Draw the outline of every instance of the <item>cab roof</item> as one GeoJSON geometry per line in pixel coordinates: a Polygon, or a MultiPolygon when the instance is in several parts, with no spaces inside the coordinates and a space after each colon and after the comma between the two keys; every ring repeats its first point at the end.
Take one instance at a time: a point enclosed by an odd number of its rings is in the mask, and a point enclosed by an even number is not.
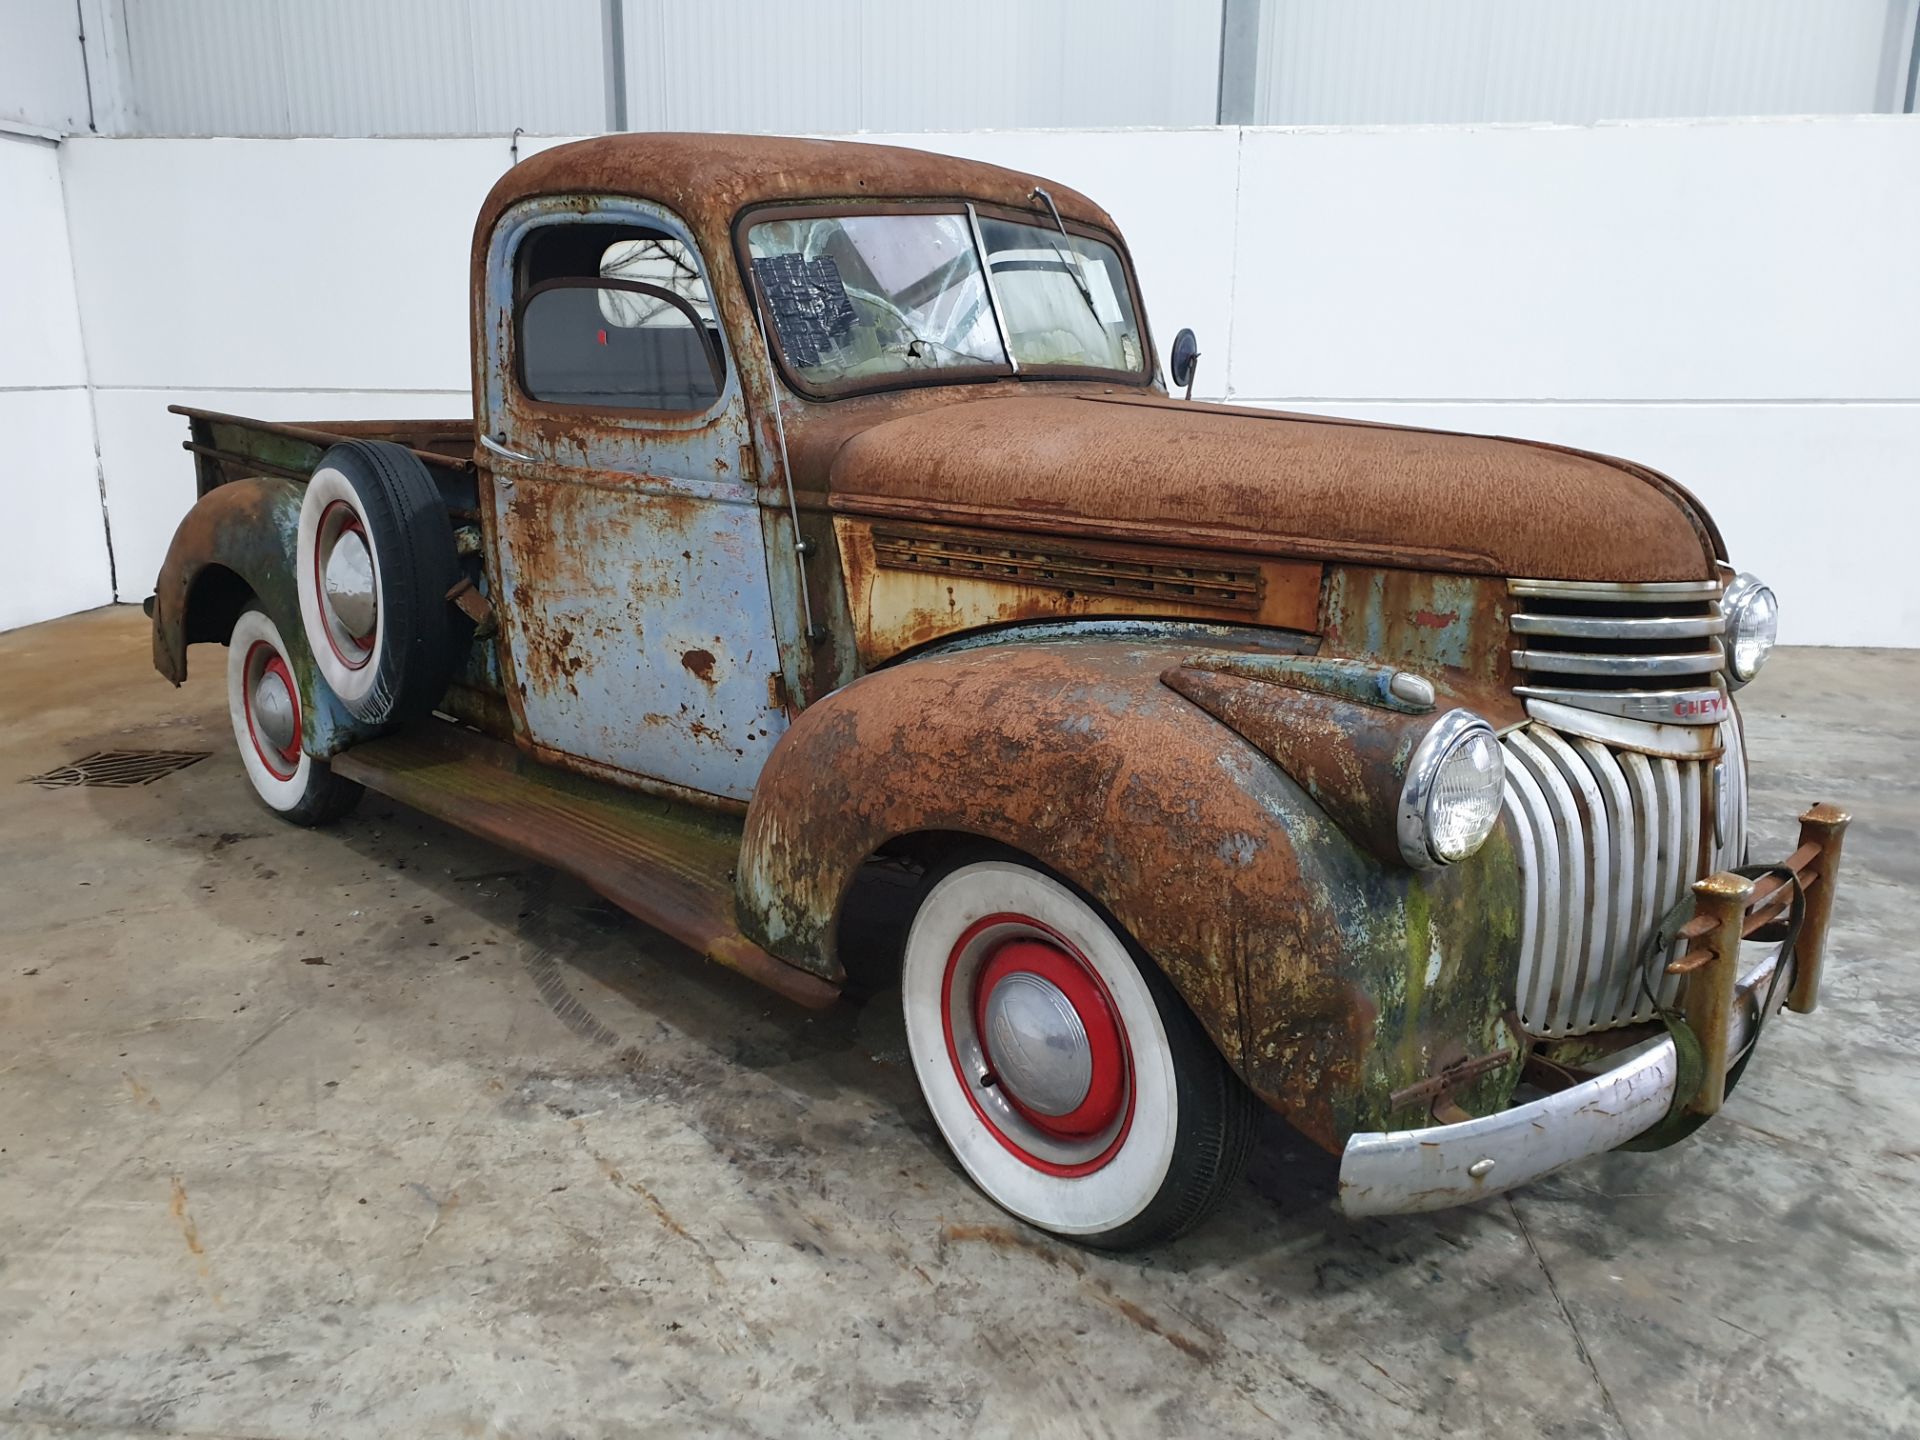
{"type": "Polygon", "coordinates": [[[877,202],[913,199],[955,199],[1046,212],[1031,196],[1036,185],[1046,188],[1063,216],[1111,231],[1116,229],[1106,212],[1081,193],[1030,173],[899,146],[773,136],[674,132],[617,134],[564,144],[538,153],[506,171],[490,192],[477,221],[476,244],[482,246],[502,212],[525,198],[569,194],[610,194],[649,200],[670,209],[697,232],[712,239],[726,232],[741,209],[762,203],[871,198],[877,202]]]}

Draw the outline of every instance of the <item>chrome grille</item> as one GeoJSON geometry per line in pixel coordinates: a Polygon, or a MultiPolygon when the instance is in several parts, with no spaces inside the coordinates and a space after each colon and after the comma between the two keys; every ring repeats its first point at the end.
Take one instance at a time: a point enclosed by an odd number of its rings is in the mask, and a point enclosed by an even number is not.
{"type": "Polygon", "coordinates": [[[1513,606],[1508,625],[1515,644],[1510,660],[1522,679],[1515,689],[1519,696],[1667,723],[1713,723],[1725,717],[1725,705],[1707,700],[1707,691],[1719,693],[1725,662],[1720,581],[1616,583],[1519,579],[1507,582],[1513,606]]]}
{"type": "MultiPolygon", "coordinates": [[[[1638,975],[1643,947],[1660,920],[1694,880],[1740,862],[1746,825],[1745,771],[1737,723],[1719,726],[1720,751],[1686,761],[1608,746],[1533,723],[1504,736],[1507,765],[1504,813],[1519,856],[1522,890],[1517,1008],[1525,1028],[1539,1035],[1574,1035],[1655,1017],[1638,975]],[[1716,822],[1715,786],[1722,792],[1716,822]]],[[[1679,982],[1665,978],[1655,991],[1669,1002],[1679,982]]]]}

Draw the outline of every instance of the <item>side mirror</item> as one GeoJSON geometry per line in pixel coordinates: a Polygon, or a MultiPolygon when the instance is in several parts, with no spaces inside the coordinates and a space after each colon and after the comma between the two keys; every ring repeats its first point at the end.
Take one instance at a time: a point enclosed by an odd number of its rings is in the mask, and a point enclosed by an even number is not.
{"type": "Polygon", "coordinates": [[[1190,328],[1182,328],[1175,337],[1171,349],[1169,366],[1171,379],[1175,385],[1184,387],[1186,399],[1190,399],[1194,377],[1200,352],[1194,331],[1190,328]]]}

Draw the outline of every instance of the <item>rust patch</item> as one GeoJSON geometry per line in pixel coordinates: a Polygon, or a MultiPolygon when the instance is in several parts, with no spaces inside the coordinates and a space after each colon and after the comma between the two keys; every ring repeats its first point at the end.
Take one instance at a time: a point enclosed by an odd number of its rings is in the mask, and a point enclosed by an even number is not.
{"type": "Polygon", "coordinates": [[[1216,1358],[1213,1351],[1182,1332],[1166,1328],[1149,1312],[1137,1304],[1114,1293],[1102,1283],[1094,1287],[1097,1297],[1145,1332],[1163,1338],[1176,1349],[1203,1364],[1212,1364],[1216,1358]]]}
{"type": "Polygon", "coordinates": [[[711,686],[714,680],[713,670],[716,658],[712,652],[703,648],[693,648],[684,652],[681,657],[682,665],[704,683],[711,686]]]}
{"type": "Polygon", "coordinates": [[[948,635],[1021,621],[1077,617],[1148,617],[1233,622],[1306,632],[1316,628],[1323,569],[1318,563],[1215,555],[1182,547],[1154,547],[1079,539],[1026,542],[1018,536],[944,527],[877,526],[844,515],[835,522],[859,658],[870,667],[948,635]]]}
{"type": "Polygon", "coordinates": [[[186,1191],[179,1175],[171,1178],[171,1192],[170,1213],[179,1225],[188,1249],[196,1256],[204,1256],[204,1249],[199,1237],[196,1225],[188,1209],[186,1191]]]}
{"type": "Polygon", "coordinates": [[[1497,838],[1471,860],[1432,875],[1381,859],[1353,834],[1390,834],[1392,775],[1430,716],[1402,716],[1333,699],[1247,682],[1249,704],[1262,699],[1315,729],[1301,745],[1325,804],[1233,729],[1159,680],[1195,651],[1176,634],[1135,641],[1098,637],[1019,642],[936,654],[870,674],[800,714],[763,776],[748,815],[736,882],[743,928],[756,943],[796,965],[832,973],[837,916],[850,880],[867,857],[899,838],[968,833],[1034,857],[1096,897],[1169,978],[1224,1056],[1257,1095],[1330,1150],[1356,1129],[1380,1128],[1391,1092],[1426,1075],[1425,1054],[1444,1041],[1493,1051],[1517,956],[1517,880],[1512,848],[1497,838]],[[1424,977],[1439,954],[1450,983],[1427,989],[1424,977]],[[822,786],[820,775],[860,774],[859,786],[822,786]],[[1350,831],[1328,813],[1338,803],[1351,804],[1350,831]]]}
{"type": "Polygon", "coordinates": [[[1077,1254],[1007,1226],[972,1224],[945,1224],[940,1230],[942,1241],[984,1244],[1003,1253],[1026,1253],[1082,1278],[1093,1297],[1145,1332],[1166,1340],[1176,1349],[1205,1365],[1217,1359],[1213,1350],[1183,1332],[1169,1328],[1144,1307],[1117,1294],[1105,1279],[1088,1273],[1086,1261],[1077,1254]]]}
{"type": "Polygon", "coordinates": [[[984,1244],[1004,1252],[1018,1251],[1032,1254],[1052,1265],[1070,1270],[1076,1274],[1084,1273],[1085,1265],[1078,1255],[1006,1226],[974,1224],[946,1224],[941,1227],[941,1238],[946,1241],[984,1244]]]}
{"type": "Polygon", "coordinates": [[[942,406],[877,424],[846,439],[829,463],[832,504],[843,513],[1164,544],[1169,536],[1212,550],[1493,576],[1622,580],[1700,579],[1712,576],[1715,556],[1694,504],[1625,463],[1486,436],[1379,426],[1316,416],[1169,401],[1157,396],[1039,392],[942,406]]]}

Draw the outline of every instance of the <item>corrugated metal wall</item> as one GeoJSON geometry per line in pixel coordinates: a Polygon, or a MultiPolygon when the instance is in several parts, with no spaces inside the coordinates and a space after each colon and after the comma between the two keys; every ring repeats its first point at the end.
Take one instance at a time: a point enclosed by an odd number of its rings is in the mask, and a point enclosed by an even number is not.
{"type": "MultiPolygon", "coordinates": [[[[125,52],[94,68],[94,101],[104,129],[146,134],[356,134],[591,133],[615,126],[818,132],[1253,124],[1386,124],[1896,111],[1906,108],[1918,0],[968,0],[122,0],[82,0],[109,13],[125,52]],[[622,65],[608,64],[608,36],[622,35],[622,65]],[[101,105],[103,83],[125,90],[101,105]]],[[[0,0],[7,8],[38,7],[61,26],[73,0],[0,0]]]]}
{"type": "Polygon", "coordinates": [[[814,131],[1205,125],[1216,120],[1221,8],[1217,0],[973,0],[964,4],[903,0],[753,0],[705,5],[679,0],[625,0],[628,128],[814,131]]]}
{"type": "Polygon", "coordinates": [[[520,126],[535,133],[574,134],[607,128],[601,0],[330,0],[325,4],[272,0],[123,0],[134,133],[196,135],[388,135],[504,133],[520,126]]]}
{"type": "Polygon", "coordinates": [[[624,97],[609,82],[602,33],[612,30],[606,0],[338,0],[123,0],[134,134],[330,135],[504,133],[575,134],[608,129],[622,100],[627,128],[805,131],[1200,125],[1216,120],[1220,17],[1219,0],[975,0],[965,5],[921,0],[618,0],[625,45],[624,97]]]}
{"type": "Polygon", "coordinates": [[[1912,0],[1448,0],[1440,5],[1401,0],[1261,0],[1253,124],[1368,124],[1524,121],[1585,122],[1634,118],[1897,111],[1903,109],[1914,22],[1912,0]]]}
{"type": "Polygon", "coordinates": [[[77,39],[81,20],[73,0],[0,0],[0,125],[58,133],[85,130],[90,122],[82,48],[77,39]]]}

